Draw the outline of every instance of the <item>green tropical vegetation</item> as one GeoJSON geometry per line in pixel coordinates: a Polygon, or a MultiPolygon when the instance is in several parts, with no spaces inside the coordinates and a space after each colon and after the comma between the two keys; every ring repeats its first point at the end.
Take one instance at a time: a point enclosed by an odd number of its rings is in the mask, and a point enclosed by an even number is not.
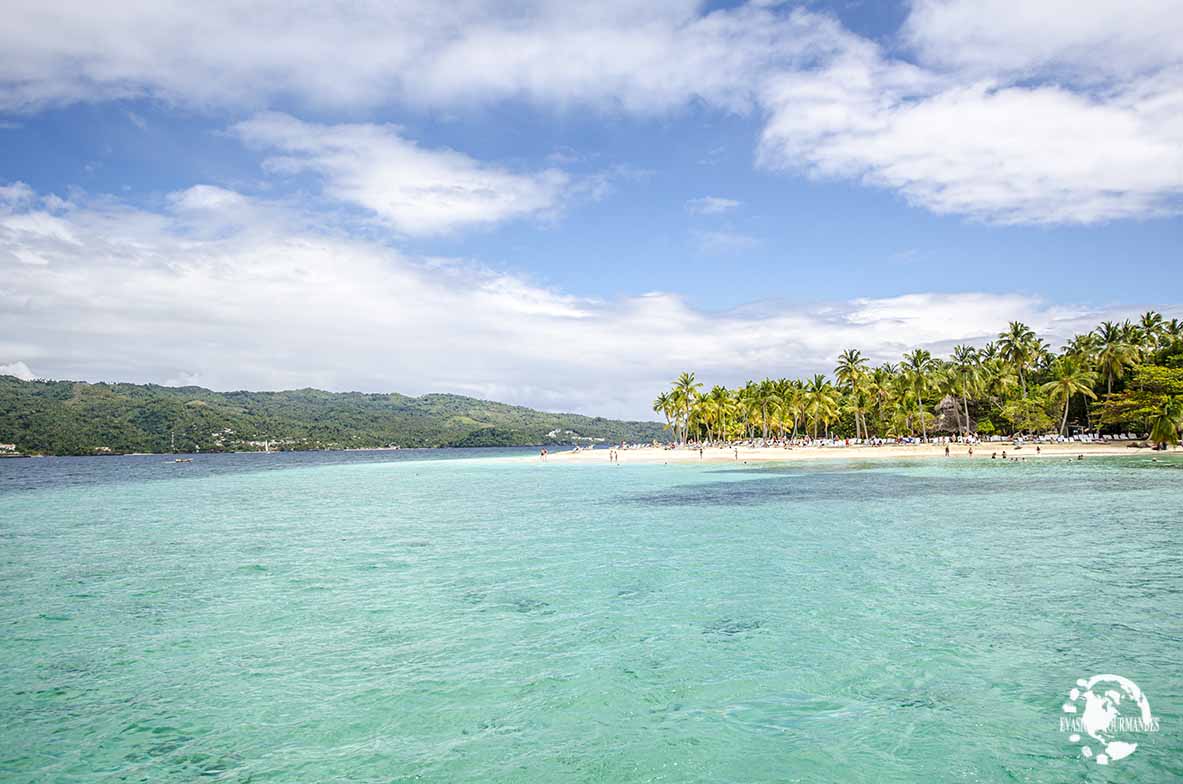
{"type": "Polygon", "coordinates": [[[952,435],[1035,434],[1085,432],[1146,434],[1158,446],[1178,444],[1183,423],[1183,323],[1150,311],[1135,322],[1104,322],[1091,332],[1075,335],[1057,353],[1027,325],[1013,321],[995,340],[978,347],[958,344],[947,358],[938,358],[922,347],[904,354],[900,362],[875,366],[856,348],[839,354],[832,379],[820,373],[807,379],[768,378],[733,389],[715,385],[706,393],[693,372],[684,373],[652,403],[677,442],[704,442],[832,437],[870,439],[927,438],[934,433],[952,435]]]}
{"type": "Polygon", "coordinates": [[[312,389],[277,392],[216,392],[197,387],[174,388],[152,385],[88,383],[65,381],[23,381],[11,376],[0,376],[0,443],[13,443],[22,453],[72,455],[137,452],[331,449],[335,448],[505,446],[587,444],[594,440],[648,442],[663,435],[660,422],[628,422],[576,415],[551,413],[443,393],[414,397],[392,394],[333,393],[312,389]]]}

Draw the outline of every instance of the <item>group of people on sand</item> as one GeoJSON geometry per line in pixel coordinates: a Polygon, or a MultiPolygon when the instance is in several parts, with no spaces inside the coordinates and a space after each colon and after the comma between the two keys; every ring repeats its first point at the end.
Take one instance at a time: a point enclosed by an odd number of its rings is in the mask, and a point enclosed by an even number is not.
{"type": "Polygon", "coordinates": [[[981,444],[982,440],[976,436],[931,436],[926,439],[921,437],[865,438],[818,437],[806,435],[798,437],[777,437],[745,439],[738,441],[719,440],[705,441],[689,441],[684,444],[669,442],[659,445],[666,451],[685,448],[702,451],[706,448],[729,449],[745,448],[762,449],[782,448],[786,449],[815,447],[892,446],[917,445],[927,444],[932,445],[967,444],[971,446],[981,444]]]}
{"type": "MultiPolygon", "coordinates": [[[[661,447],[667,450],[674,450],[682,448],[698,451],[700,460],[704,459],[706,448],[728,449],[732,451],[734,460],[738,461],[740,457],[739,450],[740,446],[752,448],[767,448],[781,444],[787,449],[791,449],[793,444],[808,446],[824,446],[831,442],[805,440],[799,441],[756,440],[736,443],[732,442],[691,442],[681,445],[672,443],[664,445],[653,444],[654,448],[661,447]]],[[[944,457],[951,457],[950,444],[965,444],[969,458],[974,456],[974,445],[981,445],[981,441],[973,437],[968,438],[940,436],[931,438],[926,442],[921,439],[845,439],[847,446],[853,442],[873,445],[886,444],[902,444],[917,443],[944,444],[944,457]]],[[[644,445],[633,445],[622,442],[619,447],[609,446],[609,462],[620,464],[620,450],[644,448],[644,445]]],[[[1001,460],[1015,462],[1025,462],[1026,457],[1008,457],[1006,450],[1001,450],[1001,460]]],[[[545,461],[549,453],[548,449],[542,447],[539,459],[545,461]]],[[[1023,440],[1015,438],[1015,451],[1023,448],[1023,440]]],[[[991,460],[999,460],[999,451],[991,452],[991,460]]],[[[1039,445],[1035,444],[1035,455],[1040,455],[1042,451],[1039,445]]],[[[585,449],[577,446],[571,451],[580,452],[585,449]]],[[[1083,460],[1085,455],[1081,454],[1074,459],[1083,460]]]]}

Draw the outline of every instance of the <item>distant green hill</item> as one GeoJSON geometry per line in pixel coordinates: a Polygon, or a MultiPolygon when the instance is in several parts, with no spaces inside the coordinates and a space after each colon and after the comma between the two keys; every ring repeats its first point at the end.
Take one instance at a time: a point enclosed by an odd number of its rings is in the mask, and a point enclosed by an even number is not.
{"type": "Polygon", "coordinates": [[[663,437],[660,423],[630,422],[570,414],[545,413],[522,407],[446,394],[409,397],[397,394],[331,393],[313,389],[275,392],[216,392],[198,387],[18,380],[10,376],[0,376],[0,443],[13,443],[24,453],[79,455],[100,452],[168,452],[174,443],[177,451],[226,451],[270,448],[289,450],[381,447],[510,446],[587,443],[591,440],[645,442],[663,437]]]}

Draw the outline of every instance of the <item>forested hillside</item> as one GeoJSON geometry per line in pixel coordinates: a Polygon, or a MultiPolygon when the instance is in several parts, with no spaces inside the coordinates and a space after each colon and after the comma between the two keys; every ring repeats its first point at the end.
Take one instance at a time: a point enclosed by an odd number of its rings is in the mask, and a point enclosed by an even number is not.
{"type": "Polygon", "coordinates": [[[382,447],[499,446],[587,443],[592,439],[646,441],[661,437],[662,425],[651,422],[626,422],[569,414],[545,413],[522,407],[445,394],[410,397],[397,394],[331,393],[313,389],[276,392],[215,392],[199,387],[174,388],[151,385],[88,383],[64,381],[26,381],[0,375],[0,443],[15,443],[19,452],[49,454],[87,454],[117,452],[206,451],[382,447]]]}

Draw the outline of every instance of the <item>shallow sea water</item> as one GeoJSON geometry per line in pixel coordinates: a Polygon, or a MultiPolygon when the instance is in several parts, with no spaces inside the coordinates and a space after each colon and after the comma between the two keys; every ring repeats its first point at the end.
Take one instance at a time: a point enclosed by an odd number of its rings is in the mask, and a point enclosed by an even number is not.
{"type": "Polygon", "coordinates": [[[568,465],[508,460],[480,458],[420,460],[421,454],[200,456],[187,465],[152,457],[0,461],[0,780],[7,782],[796,782],[1172,781],[1183,776],[1183,459],[1144,456],[1011,463],[938,459],[765,466],[627,465],[568,465]],[[1085,758],[1060,730],[1061,705],[1077,679],[1099,673],[1124,674],[1145,692],[1162,731],[1140,735],[1134,755],[1104,768],[1085,758]]]}

